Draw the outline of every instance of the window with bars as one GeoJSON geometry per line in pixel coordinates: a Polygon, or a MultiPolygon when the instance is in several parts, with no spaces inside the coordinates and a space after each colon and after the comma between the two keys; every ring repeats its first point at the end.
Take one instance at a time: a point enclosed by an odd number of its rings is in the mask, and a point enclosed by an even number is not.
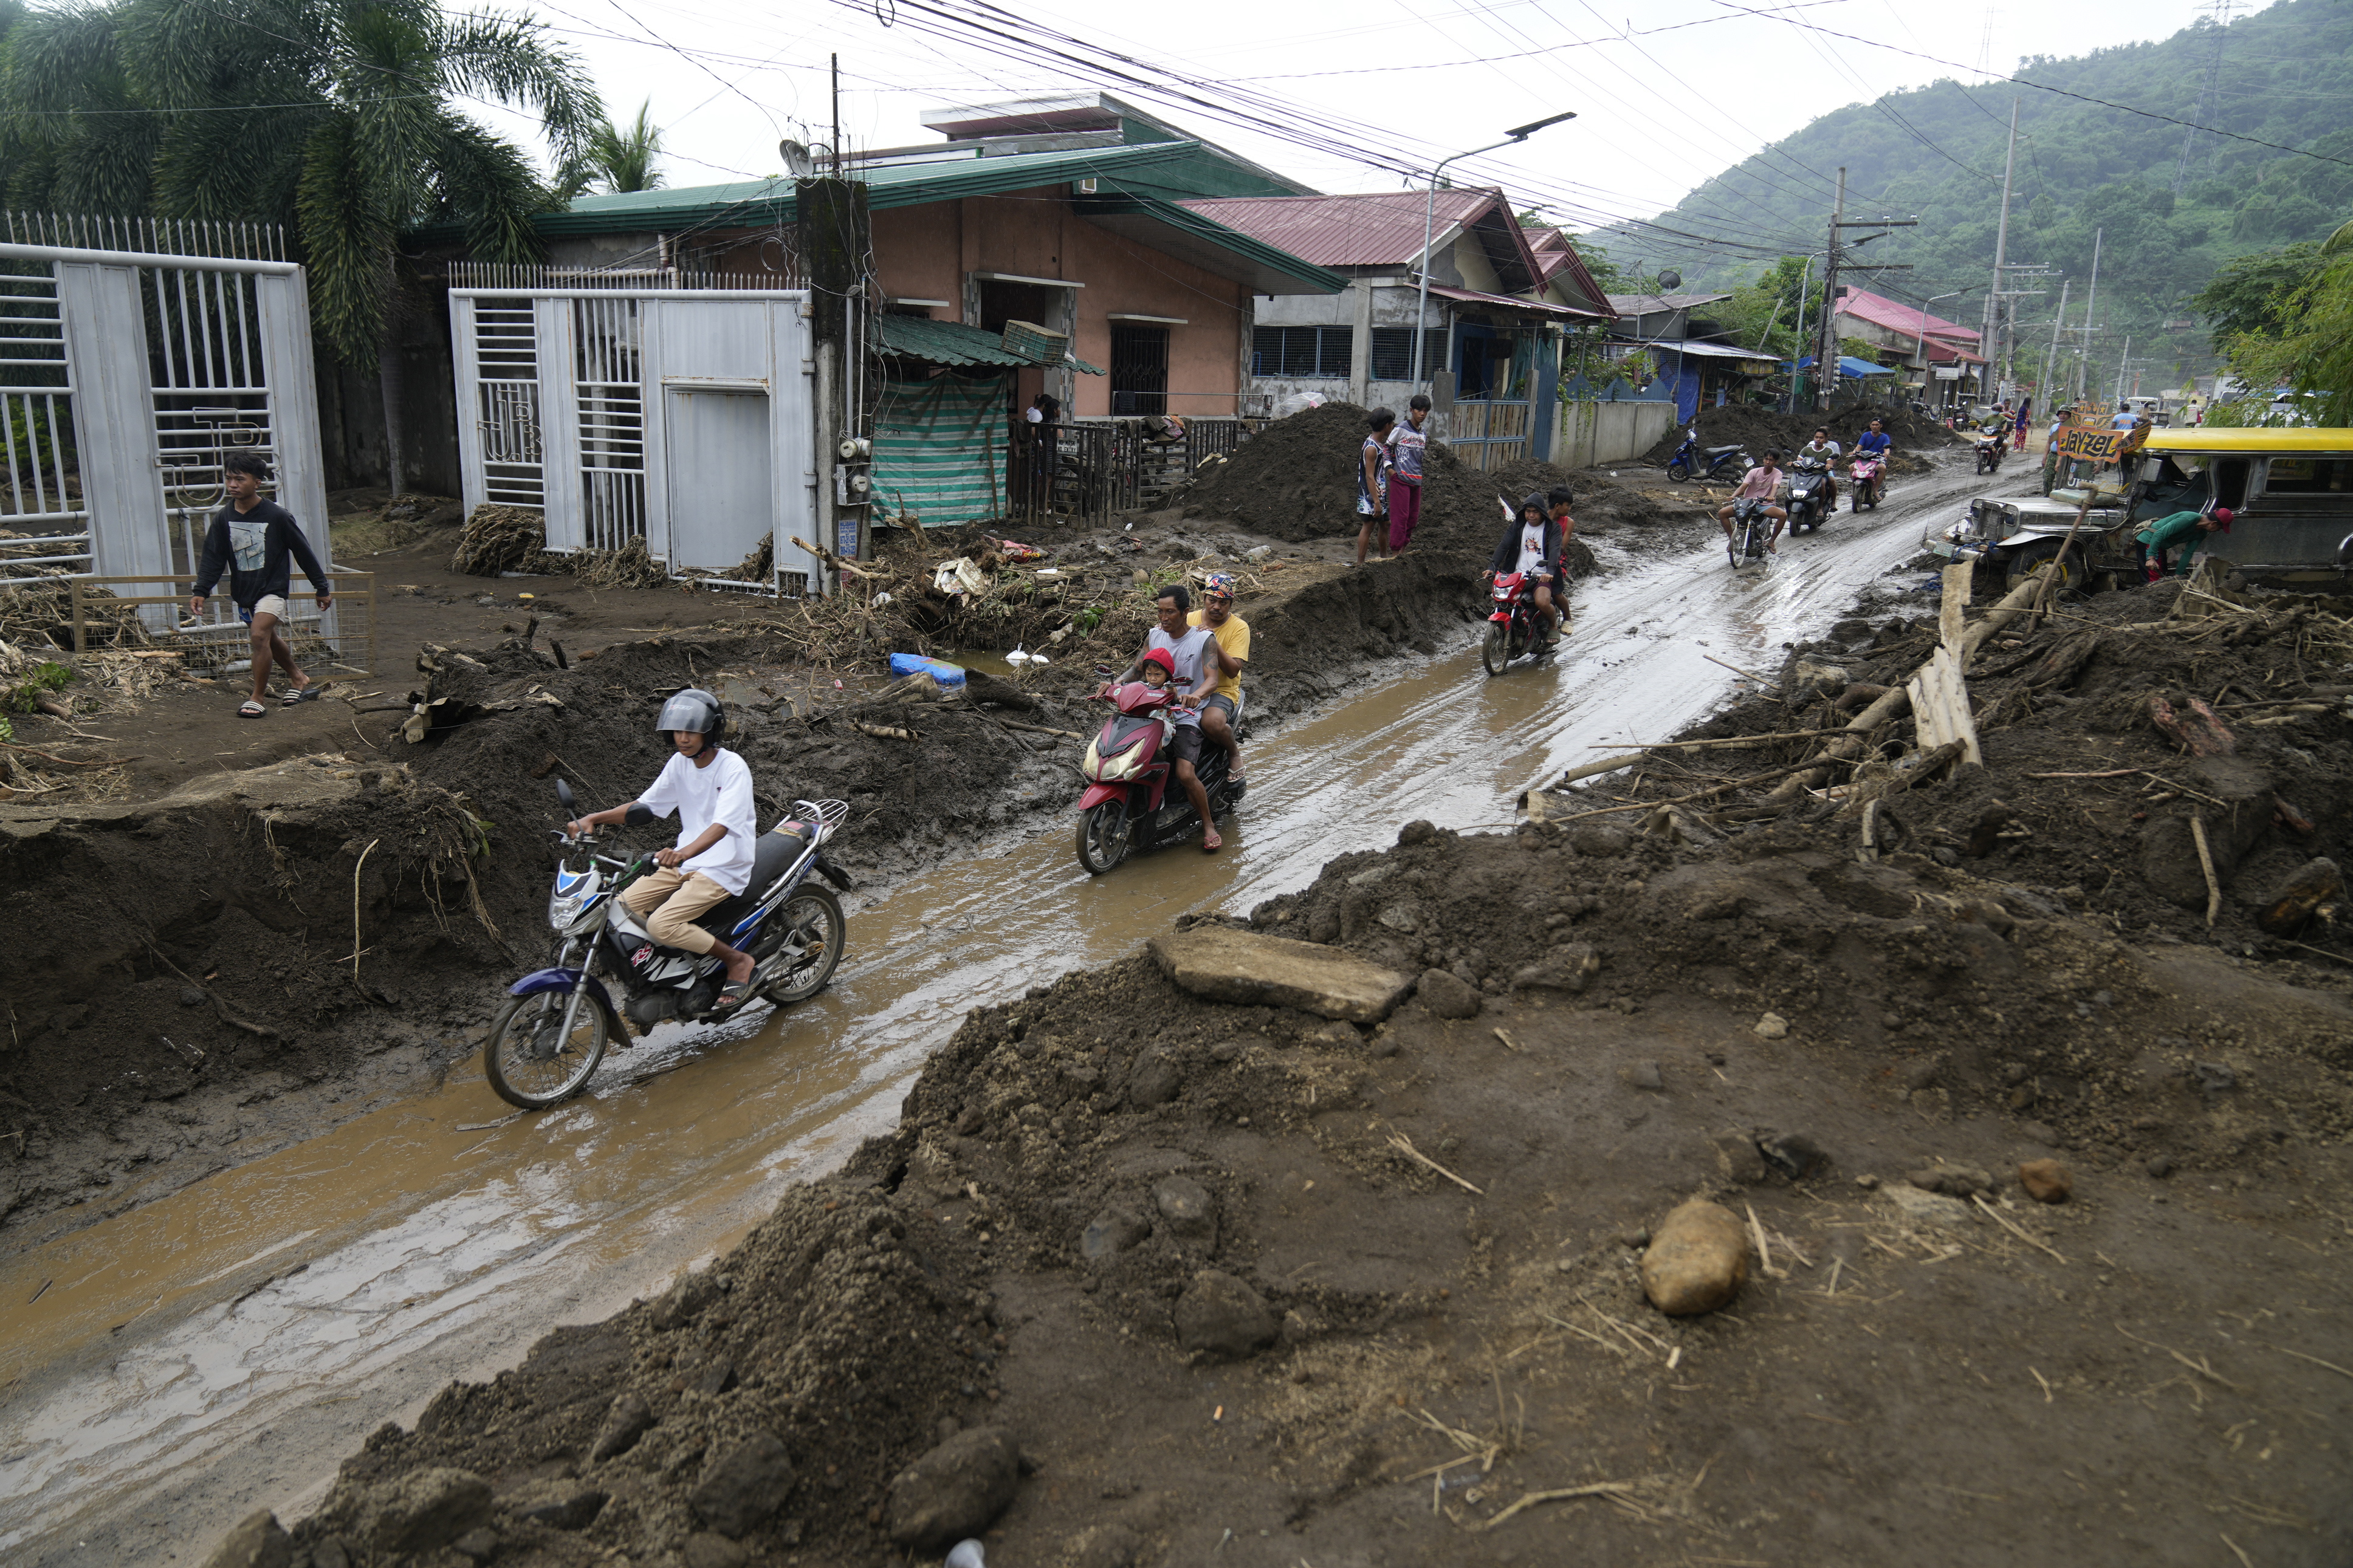
{"type": "MultiPolygon", "coordinates": [[[[1372,379],[1376,381],[1405,381],[1413,378],[1413,330],[1409,328],[1376,328],[1371,332],[1372,379]]],[[[1424,380],[1446,367],[1446,330],[1425,329],[1422,370],[1424,380]]]]}
{"type": "Polygon", "coordinates": [[[1351,374],[1353,329],[1347,326],[1258,326],[1253,332],[1251,374],[1257,375],[1304,378],[1345,378],[1351,374]]]}

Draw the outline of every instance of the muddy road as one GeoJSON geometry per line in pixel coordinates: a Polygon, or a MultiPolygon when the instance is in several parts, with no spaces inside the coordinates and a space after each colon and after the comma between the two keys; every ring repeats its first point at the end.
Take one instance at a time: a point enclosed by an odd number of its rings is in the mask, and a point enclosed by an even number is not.
{"type": "Polygon", "coordinates": [[[1916,552],[1922,527],[1974,486],[1950,468],[1910,483],[1880,512],[1789,541],[1770,571],[1732,574],[1715,546],[1644,558],[1578,588],[1576,631],[1556,661],[1488,679],[1470,647],[1416,662],[1364,694],[1262,737],[1250,750],[1251,798],[1219,857],[1173,849],[1092,880],[1078,868],[1064,825],[947,864],[851,904],[851,952],[831,990],[809,1005],[726,1031],[664,1031],[609,1058],[588,1095],[549,1115],[510,1118],[468,1060],[434,1090],[21,1254],[0,1265],[0,1299],[10,1301],[0,1423],[0,1553],[43,1564],[195,1560],[222,1529],[263,1500],[290,1517],[325,1489],[336,1458],[385,1420],[407,1421],[448,1378],[487,1375],[555,1324],[596,1320],[742,1236],[789,1183],[828,1167],[894,1119],[906,1085],[968,1011],[1076,968],[1113,962],[1187,910],[1238,910],[1308,882],[1333,855],[1391,842],[1399,823],[1420,816],[1454,828],[1506,826],[1514,794],[1617,742],[1662,739],[1719,700],[1736,668],[1775,669],[1783,642],[1814,634],[1867,583],[1916,552]]]}

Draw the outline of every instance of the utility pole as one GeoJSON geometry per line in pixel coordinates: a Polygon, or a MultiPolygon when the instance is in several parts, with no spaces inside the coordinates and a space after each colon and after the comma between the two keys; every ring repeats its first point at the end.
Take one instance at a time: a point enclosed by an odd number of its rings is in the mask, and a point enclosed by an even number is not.
{"type": "Polygon", "coordinates": [[[841,148],[838,52],[829,56],[830,66],[832,136],[832,173],[835,179],[840,178],[843,165],[841,148]]]}
{"type": "Polygon", "coordinates": [[[1991,289],[1985,313],[1985,329],[1982,343],[1989,369],[2007,362],[1997,344],[2000,335],[2008,219],[2012,192],[2020,98],[2014,94],[1995,256],[1993,265],[1991,289]]]}
{"type": "Polygon", "coordinates": [[[2127,334],[2124,342],[2124,351],[2120,363],[2116,385],[2115,402],[2121,406],[2125,396],[2125,377],[2130,360],[2129,351],[2131,337],[2127,334]]]}
{"type": "Polygon", "coordinates": [[[2233,11],[2242,8],[2247,0],[2211,0],[2203,8],[2211,20],[2215,37],[2215,48],[2207,68],[2190,127],[2187,130],[2170,190],[2178,199],[2185,187],[2196,138],[2214,108],[2228,26],[2233,11]]]}
{"type": "Polygon", "coordinates": [[[1801,271],[1799,308],[1793,342],[1792,382],[1788,413],[1794,415],[1797,410],[1799,379],[1802,374],[1797,365],[1806,342],[1806,318],[1809,303],[1811,255],[1804,258],[1801,271]]]}
{"type": "Polygon", "coordinates": [[[1816,355],[1815,380],[1811,388],[1813,406],[1818,410],[1827,405],[1825,388],[1835,386],[1831,353],[1835,343],[1834,324],[1838,310],[1838,275],[1840,268],[1840,231],[1842,226],[1846,173],[1845,165],[1838,170],[1837,193],[1829,235],[1825,278],[1825,303],[1820,324],[1820,342],[1816,355]]]}
{"type": "Polygon", "coordinates": [[[2072,279],[2063,279],[2063,295],[2054,319],[2051,346],[2046,355],[2046,365],[2040,390],[2044,402],[2046,413],[2057,407],[2058,402],[2053,390],[2057,351],[2072,284],[2072,279]]]}
{"type": "Polygon", "coordinates": [[[2092,334],[2095,327],[2096,288],[2105,228],[2095,228],[2094,249],[2087,293],[2086,320],[2083,330],[2083,348],[2079,359],[2076,395],[2080,398],[2089,394],[2089,354],[2092,334]]]}

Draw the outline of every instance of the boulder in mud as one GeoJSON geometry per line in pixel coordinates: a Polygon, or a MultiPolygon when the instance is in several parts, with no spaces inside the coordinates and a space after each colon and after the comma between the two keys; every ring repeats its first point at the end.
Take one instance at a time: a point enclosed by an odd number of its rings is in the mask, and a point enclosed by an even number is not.
{"type": "Polygon", "coordinates": [[[794,1477],[785,1445],[771,1433],[754,1432],[748,1439],[723,1452],[709,1467],[687,1500],[694,1513],[710,1529],[731,1539],[737,1539],[761,1525],[780,1508],[794,1477]]]}
{"type": "Polygon", "coordinates": [[[1651,1303],[1666,1315],[1687,1317],[1729,1305],[1746,1283],[1747,1239],[1738,1218],[1724,1205],[1696,1198],[1672,1211],[1656,1229],[1642,1259],[1641,1272],[1645,1291],[1651,1303]]]}
{"type": "Polygon", "coordinates": [[[1097,1261],[1113,1257],[1139,1244],[1150,1235],[1150,1226],[1144,1219],[1127,1208],[1113,1205],[1098,1215],[1082,1232],[1080,1245],[1081,1255],[1090,1261],[1097,1261]]]}
{"type": "Polygon", "coordinates": [[[487,1480],[471,1472],[453,1468],[431,1468],[406,1474],[367,1489],[350,1510],[357,1524],[357,1534],[366,1545],[383,1553],[416,1553],[434,1551],[488,1521],[492,1491],[487,1480]]]}
{"type": "Polygon", "coordinates": [[[1193,1179],[1180,1175],[1169,1177],[1154,1185],[1153,1195],[1157,1212],[1172,1234],[1190,1239],[1204,1239],[1215,1237],[1216,1215],[1214,1201],[1206,1188],[1193,1179]]]}
{"type": "Polygon", "coordinates": [[[264,1509],[248,1515],[227,1534],[206,1561],[203,1568],[288,1568],[292,1555],[292,1542],[270,1510],[264,1509]]]}
{"type": "Polygon", "coordinates": [[[2066,1167],[2059,1161],[2045,1158],[2022,1163],[2017,1170],[2022,1186],[2036,1201],[2046,1204],[2064,1203],[2072,1195],[2072,1181],[2066,1167]]]}
{"type": "Polygon", "coordinates": [[[892,1542],[922,1552],[936,1552],[964,1538],[980,1535],[1010,1504],[1018,1486],[1020,1466],[1018,1448],[1007,1432],[986,1426],[955,1435],[922,1455],[892,1479],[887,1505],[887,1527],[892,1542]]]}
{"type": "Polygon", "coordinates": [[[1464,1019],[1473,1017],[1480,1012],[1482,998],[1476,988],[1447,971],[1432,968],[1424,972],[1416,986],[1419,998],[1430,1012],[1441,1018],[1464,1019]]]}
{"type": "MultiPolygon", "coordinates": [[[[2192,788],[2220,803],[2189,802],[2203,828],[2217,880],[2227,882],[2242,858],[2273,823],[2273,781],[2263,768],[2242,757],[2209,756],[2192,760],[2182,767],[2192,788]]],[[[2142,876],[2154,892],[2184,909],[2204,909],[2210,892],[2191,825],[2191,811],[2151,819],[2143,833],[2142,876]]]]}
{"type": "Polygon", "coordinates": [[[1591,978],[1601,967],[1601,959],[1589,943],[1572,942],[1555,945],[1539,960],[1516,971],[1511,982],[1514,990],[1553,989],[1575,994],[1584,992],[1591,978]]]}
{"type": "Polygon", "coordinates": [[[2341,898],[2345,888],[2342,876],[2335,861],[2323,858],[2309,861],[2286,877],[2266,899],[2257,917],[2258,924],[2269,934],[2293,938],[2326,905],[2341,898]]]}
{"type": "Polygon", "coordinates": [[[570,1531],[582,1530],[592,1524],[609,1499],[608,1492],[576,1481],[552,1479],[533,1483],[501,1500],[506,1511],[517,1519],[541,1523],[554,1529],[570,1531]]]}
{"type": "Polygon", "coordinates": [[[1174,1320],[1181,1347],[1227,1360],[1243,1359],[1273,1342],[1278,1333],[1278,1322],[1263,1299],[1244,1281],[1220,1270],[1201,1269],[1175,1304],[1174,1320]]]}
{"type": "Polygon", "coordinates": [[[1237,1005],[1297,1008],[1326,1017],[1367,1024],[1384,1019],[1413,987],[1414,977],[1320,945],[1208,924],[1154,937],[1147,949],[1165,974],[1180,988],[1207,999],[1237,1005]]]}
{"type": "Polygon", "coordinates": [[[1578,855],[1599,858],[1610,858],[1625,854],[1631,846],[1631,837],[1620,828],[1605,824],[1588,823],[1569,831],[1569,845],[1578,855]]]}
{"type": "Polygon", "coordinates": [[[628,1452],[656,1422],[655,1413],[641,1395],[632,1391],[625,1392],[615,1399],[591,1447],[590,1459],[598,1463],[628,1452]]]}
{"type": "Polygon", "coordinates": [[[1127,1080],[1126,1092],[1129,1104],[1136,1110],[1147,1110],[1167,1102],[1176,1096],[1183,1085],[1183,1066],[1173,1054],[1156,1045],[1148,1045],[1139,1051],[1127,1080]]]}

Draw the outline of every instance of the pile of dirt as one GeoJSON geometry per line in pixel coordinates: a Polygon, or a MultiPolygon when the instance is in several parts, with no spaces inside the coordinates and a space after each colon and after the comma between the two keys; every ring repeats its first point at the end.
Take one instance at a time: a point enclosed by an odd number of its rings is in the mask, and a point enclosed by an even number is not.
{"type": "MultiPolygon", "coordinates": [[[[1827,425],[1833,438],[1849,450],[1875,416],[1894,440],[1891,471],[1900,474],[1927,471],[1919,454],[1960,443],[1961,439],[1939,423],[1905,407],[1895,408],[1876,405],[1848,405],[1822,416],[1783,414],[1746,405],[1728,405],[1722,408],[1701,408],[1694,423],[1703,447],[1740,443],[1753,457],[1771,446],[1788,456],[1810,439],[1814,429],[1827,425]]],[[[1677,426],[1643,455],[1642,461],[1662,467],[1681,445],[1686,426],[1677,426]]]]}
{"type": "MultiPolygon", "coordinates": [[[[2225,1445],[2194,1439],[2289,1397],[2337,1398],[2310,1368],[2213,1333],[2215,1313],[2263,1291],[2340,1288],[2327,1213],[2300,1216],[2289,1196],[2346,1169],[2334,1146],[2353,1126],[2346,1000],[2237,972],[2212,955],[2157,963],[2027,890],[1912,856],[1875,865],[1770,834],[1726,849],[1594,824],[1469,838],[1409,823],[1393,850],[1347,855],[1241,921],[1182,923],[1163,948],[974,1013],[913,1086],[898,1129],[804,1187],[728,1256],[599,1325],[557,1331],[511,1373],[445,1389],[413,1426],[380,1428],[290,1542],[293,1563],[422,1563],[444,1542],[540,1563],[897,1563],[976,1535],[1011,1563],[1187,1563],[1267,1532],[1242,1561],[1461,1563],[1495,1529],[1582,1561],[1672,1560],[1736,1538],[1743,1557],[1884,1561],[1946,1515],[1953,1475],[2002,1500],[1968,1523],[1989,1561],[2036,1556],[2094,1443],[2143,1530],[2207,1526],[2206,1498],[2248,1483],[2225,1445]],[[1735,1311],[1668,1316],[1652,1305],[1666,1212],[1691,1194],[1728,1201],[1735,1311]],[[2172,1345],[2228,1359],[2199,1402],[2148,1400],[2172,1345]],[[2176,1161],[2241,1178],[2221,1205],[2149,1208],[2176,1161]],[[1350,959],[1414,997],[1395,1009],[1313,978],[1350,959]],[[1241,945],[1296,976],[1254,996],[1208,953],[1241,945]],[[1796,1411],[1836,1429],[1801,1441],[1744,1443],[1796,1411]],[[2250,1224],[2307,1239],[2315,1257],[2264,1258],[2250,1224]],[[2040,1207],[2011,1173],[2027,1158],[2046,1193],[2075,1203],[2040,1207]]],[[[2337,1485],[2331,1449],[2282,1445],[2249,1518],[2311,1518],[2337,1485]]],[[[2272,1330],[2307,1358],[2327,1341],[2302,1317],[2272,1330]]]]}

